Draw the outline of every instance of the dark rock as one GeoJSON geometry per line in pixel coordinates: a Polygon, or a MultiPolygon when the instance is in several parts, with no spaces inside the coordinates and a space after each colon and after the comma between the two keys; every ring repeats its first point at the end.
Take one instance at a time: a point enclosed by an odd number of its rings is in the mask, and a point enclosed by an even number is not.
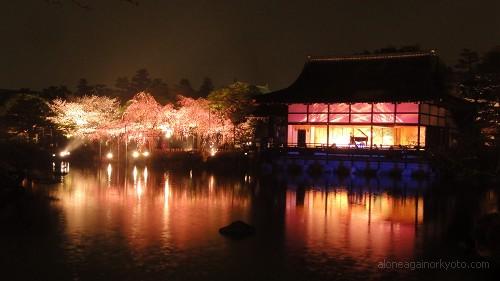
{"type": "Polygon", "coordinates": [[[225,236],[227,236],[236,239],[241,239],[251,235],[255,234],[255,227],[252,226],[242,221],[235,221],[230,224],[230,225],[223,227],[219,229],[219,233],[225,236]]]}

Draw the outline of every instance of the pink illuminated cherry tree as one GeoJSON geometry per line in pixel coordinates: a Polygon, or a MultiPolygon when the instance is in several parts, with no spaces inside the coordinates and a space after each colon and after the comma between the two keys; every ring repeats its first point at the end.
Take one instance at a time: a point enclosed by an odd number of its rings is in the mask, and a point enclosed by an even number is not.
{"type": "Polygon", "coordinates": [[[103,140],[118,139],[127,143],[132,142],[136,143],[139,149],[156,145],[165,136],[185,140],[189,137],[196,137],[202,147],[209,147],[229,141],[234,133],[234,127],[229,118],[212,111],[210,101],[202,98],[196,99],[180,96],[176,105],[170,103],[163,106],[157,102],[153,96],[145,92],[141,92],[135,95],[121,110],[118,100],[112,98],[97,96],[86,96],[68,101],[57,99],[49,104],[54,115],[48,118],[68,137],[72,137],[91,140],[103,140]]]}
{"type": "Polygon", "coordinates": [[[74,100],[67,101],[60,99],[56,99],[48,104],[53,113],[48,119],[52,122],[68,137],[76,137],[86,139],[100,139],[106,136],[107,132],[102,130],[103,124],[113,123],[119,116],[119,104],[118,99],[92,95],[75,98],[74,100]]]}
{"type": "Polygon", "coordinates": [[[230,120],[211,111],[209,101],[202,98],[195,99],[179,96],[178,103],[179,107],[176,113],[174,127],[177,132],[183,136],[196,135],[200,137],[202,142],[207,145],[213,145],[214,143],[222,141],[227,138],[231,131],[232,125],[230,120]]]}
{"type": "Polygon", "coordinates": [[[128,103],[128,105],[125,109],[121,121],[121,126],[124,130],[126,141],[135,141],[140,146],[142,146],[149,142],[150,143],[160,135],[160,131],[162,107],[154,98],[152,95],[144,92],[140,92],[133,97],[128,103]]]}

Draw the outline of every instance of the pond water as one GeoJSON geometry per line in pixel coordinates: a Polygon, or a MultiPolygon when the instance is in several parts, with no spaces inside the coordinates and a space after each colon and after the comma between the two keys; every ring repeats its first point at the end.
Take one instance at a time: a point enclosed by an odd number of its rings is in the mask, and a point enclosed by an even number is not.
{"type": "Polygon", "coordinates": [[[499,202],[496,190],[489,190],[471,195],[449,194],[427,183],[410,180],[349,179],[293,177],[287,176],[259,177],[246,174],[223,176],[194,171],[177,172],[169,171],[154,171],[145,166],[119,167],[111,164],[100,168],[84,169],[64,167],[69,171],[60,185],[32,185],[33,191],[51,196],[50,209],[39,216],[46,227],[21,234],[2,236],[2,266],[9,276],[8,280],[358,280],[382,278],[388,280],[434,278],[452,280],[485,277],[485,271],[394,270],[380,268],[380,262],[391,261],[448,260],[466,257],[468,238],[473,221],[481,215],[497,211],[499,202]],[[242,240],[233,240],[219,235],[218,229],[236,220],[242,220],[256,226],[256,235],[242,240]]]}

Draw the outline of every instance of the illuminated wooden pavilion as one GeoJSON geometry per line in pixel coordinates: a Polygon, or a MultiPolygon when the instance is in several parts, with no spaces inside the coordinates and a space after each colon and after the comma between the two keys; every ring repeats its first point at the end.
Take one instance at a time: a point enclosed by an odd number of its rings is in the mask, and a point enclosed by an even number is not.
{"type": "Polygon", "coordinates": [[[448,95],[442,77],[438,56],[432,52],[421,52],[349,56],[343,57],[309,57],[301,73],[295,82],[288,87],[259,97],[258,102],[265,105],[286,107],[286,117],[280,126],[275,127],[273,139],[274,144],[303,147],[340,147],[381,149],[390,148],[421,148],[449,146],[453,141],[451,133],[455,127],[449,106],[455,99],[448,95]]]}

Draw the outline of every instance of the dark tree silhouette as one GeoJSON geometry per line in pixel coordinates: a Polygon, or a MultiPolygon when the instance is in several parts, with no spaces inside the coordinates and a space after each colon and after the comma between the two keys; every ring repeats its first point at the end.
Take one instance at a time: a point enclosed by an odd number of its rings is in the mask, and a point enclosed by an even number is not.
{"type": "Polygon", "coordinates": [[[10,97],[0,108],[0,120],[1,128],[0,132],[3,134],[7,133],[16,135],[22,133],[28,133],[39,127],[47,126],[48,122],[46,118],[49,113],[49,109],[46,100],[38,95],[21,93],[12,95],[10,97]]]}
{"type": "Polygon", "coordinates": [[[176,98],[170,95],[169,87],[168,84],[161,79],[160,78],[156,78],[152,80],[149,88],[149,92],[153,95],[158,102],[162,103],[162,104],[167,102],[168,101],[172,101],[176,98]]]}
{"type": "Polygon", "coordinates": [[[89,84],[87,80],[88,79],[82,78],[78,81],[75,94],[79,96],[86,95],[84,94],[88,94],[91,92],[92,88],[89,84]]]}
{"type": "Polygon", "coordinates": [[[67,98],[70,94],[71,96],[71,92],[66,86],[62,85],[60,86],[51,86],[42,90],[41,92],[41,96],[47,100],[51,100],[57,98],[67,98]]]}
{"type": "Polygon", "coordinates": [[[479,65],[479,71],[483,73],[500,73],[500,46],[498,46],[493,48],[485,54],[483,56],[479,65]]]}
{"type": "Polygon", "coordinates": [[[187,97],[196,97],[196,93],[194,89],[192,87],[190,81],[186,78],[182,78],[176,86],[175,89],[175,94],[177,95],[181,95],[187,97]]]}
{"type": "Polygon", "coordinates": [[[457,64],[456,63],[455,67],[458,71],[467,73],[472,74],[480,60],[479,61],[479,57],[478,53],[469,49],[466,48],[461,51],[457,64]]]}
{"type": "Polygon", "coordinates": [[[461,52],[458,60],[454,67],[456,71],[456,75],[460,81],[459,85],[459,89],[460,93],[463,97],[470,98],[475,100],[479,99],[479,92],[477,88],[478,84],[478,80],[476,76],[477,66],[480,61],[478,53],[469,49],[464,48],[461,52]]]}
{"type": "MultiPolygon", "coordinates": [[[[461,96],[472,102],[476,108],[475,117],[476,123],[481,130],[484,139],[483,143],[488,146],[493,147],[500,148],[500,87],[500,47],[496,47],[484,54],[480,59],[476,52],[464,49],[457,64],[458,68],[462,70],[459,83],[459,88],[461,96]]],[[[500,161],[498,166],[500,169],[500,161]]]]}
{"type": "Polygon", "coordinates": [[[198,97],[202,97],[205,98],[214,90],[214,86],[212,81],[209,77],[205,77],[198,91],[198,97]]]}
{"type": "Polygon", "coordinates": [[[74,94],[77,96],[89,95],[108,96],[115,96],[115,92],[110,88],[104,84],[95,84],[93,85],[89,84],[88,80],[84,78],[83,78],[78,81],[76,92],[74,94]]]}
{"type": "Polygon", "coordinates": [[[123,76],[125,77],[118,77],[115,83],[115,87],[119,90],[124,91],[128,91],[130,88],[130,82],[128,78],[129,77],[123,76]]]}
{"type": "Polygon", "coordinates": [[[133,92],[148,91],[152,83],[152,78],[151,80],[150,75],[147,69],[141,69],[137,70],[135,75],[131,78],[130,88],[133,92]]]}
{"type": "Polygon", "coordinates": [[[136,93],[144,91],[149,93],[154,96],[156,100],[162,103],[173,100],[173,98],[170,94],[168,84],[160,78],[151,78],[151,77],[147,69],[139,69],[131,79],[127,77],[120,77],[116,80],[115,85],[117,92],[118,96],[124,101],[131,99],[136,93]]]}
{"type": "Polygon", "coordinates": [[[254,97],[262,93],[261,90],[262,88],[242,82],[236,82],[222,88],[212,91],[208,97],[208,99],[211,103],[212,109],[219,114],[231,120],[236,125],[244,122],[249,113],[253,111],[255,105],[253,101],[254,97]]]}

